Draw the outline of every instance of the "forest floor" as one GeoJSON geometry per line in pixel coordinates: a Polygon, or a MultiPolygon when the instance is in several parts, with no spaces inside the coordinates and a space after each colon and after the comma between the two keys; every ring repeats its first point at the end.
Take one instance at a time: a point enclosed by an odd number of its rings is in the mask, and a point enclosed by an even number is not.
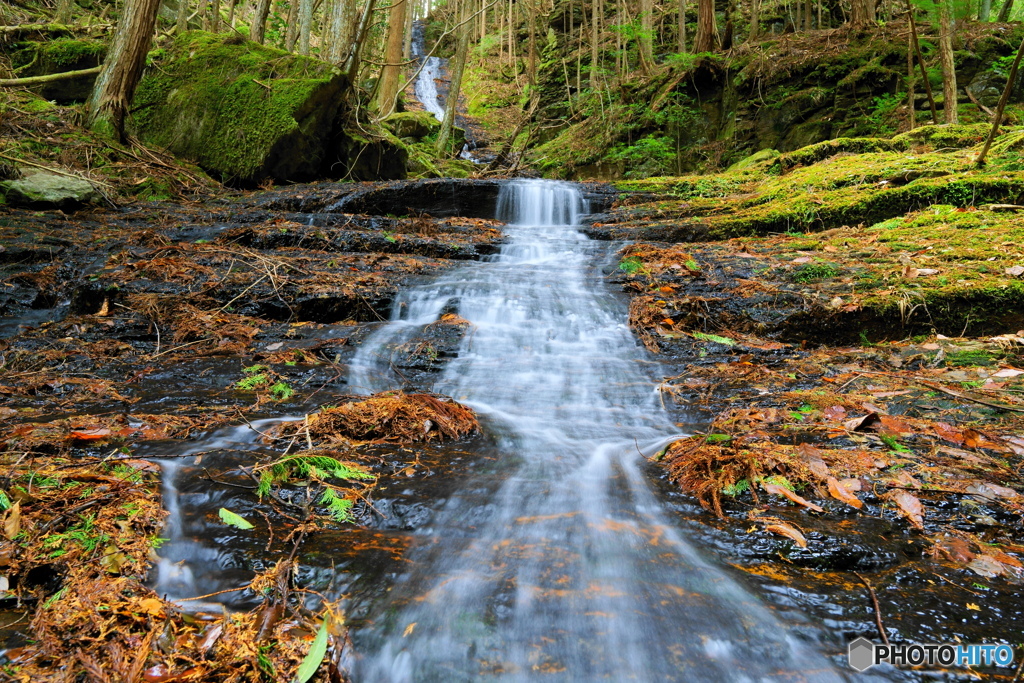
{"type": "MultiPolygon", "coordinates": [[[[129,680],[227,680],[233,676],[291,678],[309,651],[329,660],[321,680],[344,679],[346,618],[334,604],[315,614],[299,606],[319,589],[298,546],[318,536],[379,568],[397,562],[430,501],[488,450],[470,413],[423,391],[471,326],[452,312],[425,326],[415,343],[391,351],[411,393],[356,399],[344,367],[368,332],[385,319],[399,287],[498,249],[502,226],[476,208],[448,218],[386,208],[389,191],[414,208],[431,196],[434,181],[302,186],[252,193],[228,192],[187,167],[138,146],[103,150],[77,126],[71,109],[48,108],[4,120],[31,161],[91,177],[107,190],[108,205],[69,213],[0,208],[1,441],[3,448],[0,632],[11,646],[0,678],[38,681],[129,672],[129,680]],[[258,524],[246,531],[230,515],[205,522],[257,575],[230,589],[249,610],[218,618],[188,614],[146,586],[161,528],[159,475],[148,456],[177,453],[201,432],[282,415],[301,417],[300,426],[265,435],[258,455],[210,457],[189,472],[202,488],[223,490],[226,509],[258,524]],[[399,511],[386,492],[395,485],[422,487],[424,506],[399,511]]],[[[586,230],[593,238],[631,240],[610,280],[631,296],[630,323],[666,369],[661,394],[690,436],[659,454],[649,469],[684,526],[755,583],[780,610],[795,606],[844,640],[885,635],[895,641],[1020,642],[1006,627],[1024,619],[1021,458],[1024,454],[1024,234],[1017,130],[1006,134],[986,170],[971,170],[979,129],[925,129],[897,143],[853,141],[826,143],[718,175],[622,182],[617,204],[586,230]]]]}

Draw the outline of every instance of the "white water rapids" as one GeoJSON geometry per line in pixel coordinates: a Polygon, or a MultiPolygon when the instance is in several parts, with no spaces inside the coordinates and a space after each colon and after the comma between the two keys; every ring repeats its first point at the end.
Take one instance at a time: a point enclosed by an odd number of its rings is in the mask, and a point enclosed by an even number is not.
{"type": "Polygon", "coordinates": [[[482,483],[470,480],[437,511],[406,573],[357,635],[356,681],[378,683],[477,681],[682,681],[843,680],[824,657],[794,636],[764,605],[702,556],[673,528],[641,472],[641,453],[652,454],[677,435],[644,368],[644,353],[626,327],[624,305],[601,282],[597,270],[610,247],[587,239],[574,228],[586,207],[575,185],[548,181],[513,181],[502,188],[498,217],[508,222],[506,243],[493,261],[467,263],[433,283],[407,290],[396,303],[393,320],[365,343],[353,362],[349,385],[368,393],[402,385],[380,355],[454,306],[473,326],[434,389],[468,403],[480,413],[487,430],[497,435],[506,470],[496,494],[481,496],[482,483]]]}
{"type": "Polygon", "coordinates": [[[423,105],[425,109],[439,121],[443,120],[444,114],[444,105],[440,102],[436,84],[437,79],[441,78],[444,61],[438,57],[426,56],[424,29],[422,20],[414,23],[412,46],[412,54],[422,59],[422,66],[414,84],[414,92],[416,97],[423,105]]]}

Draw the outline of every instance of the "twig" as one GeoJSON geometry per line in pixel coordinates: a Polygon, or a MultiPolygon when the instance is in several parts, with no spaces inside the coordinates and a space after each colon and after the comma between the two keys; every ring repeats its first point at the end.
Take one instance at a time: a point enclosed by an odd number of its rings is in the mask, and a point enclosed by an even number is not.
{"type": "Polygon", "coordinates": [[[961,589],[976,596],[980,596],[981,594],[951,581],[942,575],[935,572],[931,573],[945,582],[953,586],[961,589]]]}
{"type": "Polygon", "coordinates": [[[182,602],[200,600],[219,595],[248,589],[250,584],[245,585],[240,587],[218,591],[204,595],[187,598],[180,598],[175,600],[175,602],[182,602]]]}
{"type": "Polygon", "coordinates": [[[1021,408],[990,402],[963,394],[931,383],[921,378],[913,377],[913,381],[932,389],[949,395],[958,398],[966,400],[997,409],[1015,412],[1024,412],[1024,408],[1021,408]]]}
{"type": "Polygon", "coordinates": [[[880,608],[875,591],[872,586],[866,578],[858,572],[853,572],[861,581],[867,589],[871,600],[874,612],[876,626],[879,634],[885,645],[889,646],[889,641],[885,630],[883,626],[880,608]]]}
{"type": "Polygon", "coordinates": [[[0,157],[19,164],[24,164],[55,173],[80,180],[84,180],[90,184],[101,185],[109,188],[110,185],[101,181],[89,179],[76,174],[61,170],[57,168],[46,166],[33,162],[2,154],[0,154],[0,157]]]}
{"type": "Polygon", "coordinates": [[[226,486],[244,489],[247,490],[254,490],[258,488],[257,486],[249,486],[237,484],[217,479],[213,475],[209,473],[208,469],[204,467],[203,471],[207,480],[226,486]]]}

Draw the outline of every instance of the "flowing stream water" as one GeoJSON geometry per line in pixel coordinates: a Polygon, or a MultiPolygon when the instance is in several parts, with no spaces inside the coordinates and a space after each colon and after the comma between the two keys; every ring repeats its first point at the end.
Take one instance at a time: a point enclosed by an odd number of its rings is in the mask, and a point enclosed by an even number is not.
{"type": "Polygon", "coordinates": [[[488,479],[470,480],[438,509],[411,555],[410,567],[355,634],[358,658],[354,680],[378,683],[493,680],[610,681],[677,681],[844,680],[824,656],[798,637],[751,594],[693,548],[670,523],[641,471],[642,454],[653,454],[678,434],[661,406],[643,352],[626,326],[624,304],[600,281],[599,268],[610,259],[610,245],[587,240],[575,227],[587,207],[575,185],[550,181],[509,181],[501,191],[498,217],[507,222],[505,246],[491,261],[467,263],[435,282],[405,291],[396,303],[392,321],[366,341],[352,363],[350,385],[367,393],[402,386],[391,370],[385,352],[452,308],[472,323],[458,356],[447,366],[434,389],[473,406],[498,442],[503,466],[488,479]]]}
{"type": "Polygon", "coordinates": [[[444,106],[440,101],[436,85],[437,79],[441,78],[444,61],[440,57],[426,56],[425,39],[425,28],[422,21],[415,21],[414,25],[412,42],[411,47],[413,56],[422,59],[422,65],[414,85],[414,92],[416,97],[423,105],[425,109],[439,121],[443,120],[444,112],[444,106]]]}

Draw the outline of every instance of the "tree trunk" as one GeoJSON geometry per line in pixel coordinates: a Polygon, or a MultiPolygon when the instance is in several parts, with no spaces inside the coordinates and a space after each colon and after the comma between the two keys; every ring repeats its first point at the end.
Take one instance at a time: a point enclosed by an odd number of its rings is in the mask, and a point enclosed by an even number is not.
{"type": "Polygon", "coordinates": [[[220,32],[220,0],[212,0],[210,11],[211,17],[210,21],[211,31],[215,33],[220,32]]]}
{"type": "Polygon", "coordinates": [[[229,0],[228,15],[228,25],[230,29],[234,29],[235,25],[235,17],[237,2],[237,0],[229,0]]]}
{"type": "MultiPolygon", "coordinates": [[[[677,51],[680,53],[685,53],[687,48],[686,15],[686,0],[679,0],[677,38],[677,51]]],[[[756,2],[759,0],[753,0],[756,2]]]]}
{"type": "Polygon", "coordinates": [[[952,40],[952,20],[949,0],[936,0],[939,18],[939,47],[943,78],[944,116],[945,124],[958,124],[957,99],[957,87],[952,40]]]}
{"type": "Polygon", "coordinates": [[[978,18],[980,22],[990,22],[992,2],[991,0],[981,0],[980,2],[978,18]]]}
{"type": "Polygon", "coordinates": [[[299,53],[307,57],[310,53],[310,42],[313,19],[314,0],[299,0],[299,53]]]}
{"type": "Polygon", "coordinates": [[[599,87],[600,81],[599,77],[600,63],[599,49],[600,43],[600,15],[599,11],[600,7],[599,0],[592,0],[590,49],[591,55],[589,81],[590,88],[595,90],[599,87]]]}
{"type": "MultiPolygon", "coordinates": [[[[411,52],[413,23],[415,19],[416,7],[412,0],[405,0],[410,3],[405,13],[405,30],[402,57],[406,61],[410,60],[412,56],[411,52]]],[[[499,64],[500,62],[500,53],[499,55],[499,64]]]]}
{"type": "MultiPolygon", "coordinates": [[[[908,126],[908,130],[913,130],[916,126],[915,95],[915,84],[914,61],[916,32],[908,31],[907,62],[907,76],[908,126]]],[[[908,23],[913,26],[913,16],[908,14],[908,23]]]]}
{"type": "Polygon", "coordinates": [[[874,0],[852,0],[851,5],[852,12],[851,19],[851,24],[860,25],[874,23],[876,19],[875,4],[874,0]]]}
{"type": "Polygon", "coordinates": [[[750,30],[747,39],[747,43],[753,43],[758,38],[759,32],[760,13],[761,5],[761,0],[751,0],[751,7],[750,30]]]}
{"type": "Polygon", "coordinates": [[[537,8],[532,1],[527,9],[529,30],[528,39],[528,58],[527,69],[528,81],[531,87],[535,86],[537,82],[537,32],[536,17],[538,13],[537,8]]]}
{"type": "Polygon", "coordinates": [[[376,8],[376,0],[366,0],[358,26],[353,34],[353,38],[349,47],[343,69],[350,83],[356,83],[358,78],[362,49],[370,24],[370,20],[376,8]]]}
{"type": "Polygon", "coordinates": [[[717,48],[719,41],[715,11],[715,0],[698,0],[698,25],[693,47],[695,53],[712,52],[717,48]]]}
{"type": "Polygon", "coordinates": [[[285,40],[285,50],[289,52],[293,52],[298,36],[298,15],[299,5],[302,0],[289,0],[289,9],[286,24],[287,26],[285,40]]]}
{"type": "MultiPolygon", "coordinates": [[[[464,69],[467,61],[470,29],[469,22],[465,22],[459,29],[459,38],[454,67],[450,72],[451,77],[450,86],[445,105],[445,111],[440,130],[436,142],[436,149],[439,155],[446,155],[448,151],[448,145],[454,123],[464,69]]],[[[465,8],[460,13],[461,21],[465,21],[465,8]]]]}
{"type": "Polygon", "coordinates": [[[1024,40],[1022,40],[1008,74],[1008,80],[998,103],[994,118],[993,124],[982,150],[976,161],[977,166],[980,167],[984,165],[986,156],[997,133],[1002,119],[1005,107],[1016,82],[1018,70],[1021,62],[1021,58],[1024,57],[1024,40]]]}
{"type": "Polygon", "coordinates": [[[265,39],[265,34],[266,22],[269,12],[271,0],[258,0],[250,30],[250,39],[263,45],[265,39]]]}
{"type": "Polygon", "coordinates": [[[804,30],[810,32],[813,28],[813,5],[812,0],[804,0],[804,30]]]}
{"type": "Polygon", "coordinates": [[[126,113],[144,69],[146,56],[151,45],[161,0],[126,0],[117,29],[114,33],[104,64],[104,69],[97,79],[89,103],[88,121],[91,128],[116,135],[119,140],[124,139],[124,122],[126,113]]]}
{"type": "Polygon", "coordinates": [[[326,49],[323,55],[324,59],[333,64],[342,65],[345,61],[351,48],[356,28],[356,9],[355,0],[333,0],[330,6],[328,29],[325,36],[326,42],[326,49]]]}
{"type": "Polygon", "coordinates": [[[653,68],[654,63],[653,52],[653,40],[654,26],[653,22],[654,8],[653,0],[640,0],[640,16],[641,28],[639,44],[640,62],[642,70],[645,74],[649,74],[653,68]]]}
{"type": "Polygon", "coordinates": [[[189,4],[188,0],[179,0],[176,22],[176,31],[179,36],[187,30],[189,4]]]}
{"type": "Polygon", "coordinates": [[[59,0],[57,6],[56,23],[67,25],[71,23],[72,13],[74,6],[73,0],[59,0]]]}
{"type": "Polygon", "coordinates": [[[388,116],[395,110],[399,88],[401,68],[404,31],[406,22],[405,17],[408,5],[408,0],[393,0],[389,12],[387,41],[385,52],[385,66],[382,67],[377,95],[377,116],[381,118],[388,116]]]}
{"type": "Polygon", "coordinates": [[[998,17],[998,22],[1004,23],[1008,21],[1013,5],[1014,0],[1005,0],[1000,10],[998,17]]]}

